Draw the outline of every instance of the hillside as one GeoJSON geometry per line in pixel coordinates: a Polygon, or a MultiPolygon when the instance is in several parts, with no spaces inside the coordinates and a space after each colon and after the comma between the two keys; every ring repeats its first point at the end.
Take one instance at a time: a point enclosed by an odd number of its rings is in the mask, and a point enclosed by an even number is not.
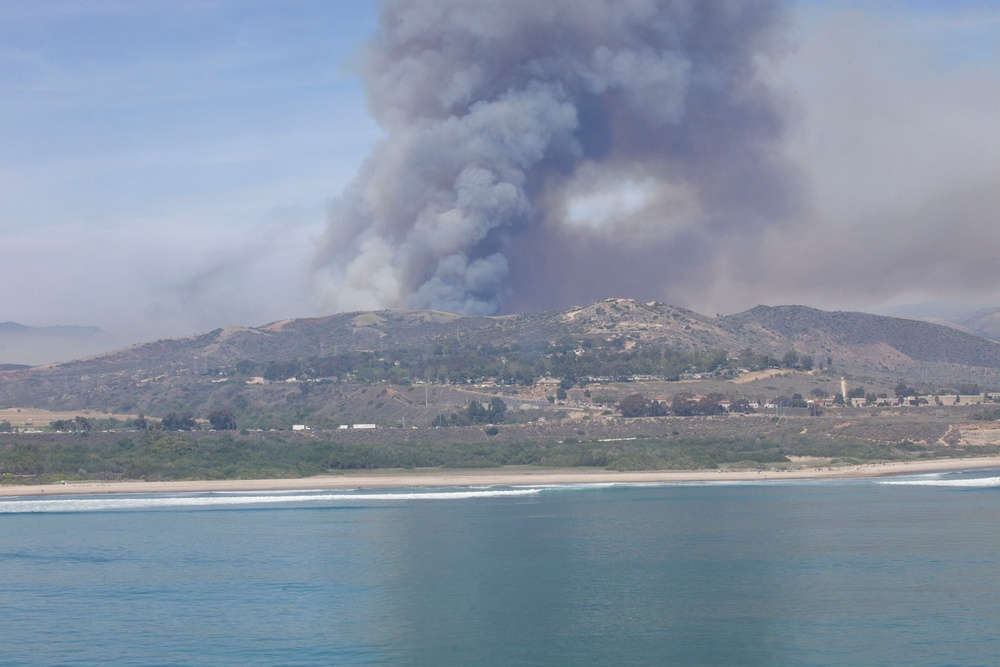
{"type": "Polygon", "coordinates": [[[967,373],[978,374],[977,369],[1000,369],[1000,344],[953,328],[918,320],[881,316],[855,312],[828,312],[802,306],[759,307],[721,319],[739,326],[748,334],[755,331],[779,336],[793,344],[799,350],[832,356],[848,368],[880,369],[892,373],[933,372],[936,368],[945,373],[960,374],[967,373]]]}
{"type": "MultiPolygon", "coordinates": [[[[984,388],[1000,388],[1000,344],[946,327],[913,320],[856,313],[827,312],[801,306],[759,307],[738,314],[713,318],[665,304],[611,298],[584,307],[500,317],[462,316],[439,312],[353,312],[317,318],[278,321],[259,327],[229,327],[190,337],[161,340],[71,362],[0,372],[0,407],[33,407],[65,410],[90,409],[161,416],[171,411],[187,411],[199,416],[221,407],[239,412],[242,423],[285,424],[310,418],[330,425],[352,420],[423,424],[476,394],[457,390],[456,386],[491,380],[504,387],[529,388],[540,377],[607,380],[640,374],[671,380],[689,372],[707,373],[737,364],[769,369],[791,350],[812,357],[829,382],[846,374],[866,383],[890,386],[901,379],[927,384],[977,383],[984,388]],[[417,392],[412,383],[427,383],[417,392]]],[[[515,400],[545,402],[546,394],[523,389],[515,400]]]]}
{"type": "Polygon", "coordinates": [[[955,324],[964,328],[975,334],[988,339],[996,341],[1000,341],[1000,309],[995,309],[981,310],[965,316],[955,319],[955,324]]]}
{"type": "Polygon", "coordinates": [[[1000,308],[995,307],[970,311],[966,305],[952,302],[929,302],[897,307],[883,314],[945,325],[967,333],[994,341],[1000,341],[1000,308]]]}

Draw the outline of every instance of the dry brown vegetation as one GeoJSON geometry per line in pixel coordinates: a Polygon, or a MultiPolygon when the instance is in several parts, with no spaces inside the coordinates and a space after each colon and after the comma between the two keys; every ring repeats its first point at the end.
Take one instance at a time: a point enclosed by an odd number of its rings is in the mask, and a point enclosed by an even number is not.
{"type": "Polygon", "coordinates": [[[7,421],[15,428],[47,427],[52,421],[61,420],[73,420],[77,415],[91,419],[109,419],[114,418],[124,422],[133,418],[137,415],[115,414],[92,410],[66,411],[56,411],[34,408],[5,408],[0,410],[0,422],[7,421]]]}

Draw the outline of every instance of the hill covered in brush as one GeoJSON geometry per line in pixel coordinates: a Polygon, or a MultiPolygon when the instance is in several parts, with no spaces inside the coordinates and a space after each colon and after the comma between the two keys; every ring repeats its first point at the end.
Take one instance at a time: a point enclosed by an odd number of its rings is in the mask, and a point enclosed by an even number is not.
{"type": "Polygon", "coordinates": [[[431,423],[448,388],[489,380],[499,386],[528,386],[545,377],[575,383],[611,382],[640,375],[669,380],[696,373],[713,374],[782,366],[836,374],[861,373],[894,381],[901,378],[977,383],[985,388],[1000,386],[1000,344],[952,329],[920,321],[856,313],[828,312],[799,306],[759,307],[730,316],[711,317],[662,303],[642,303],[627,299],[608,299],[582,307],[498,317],[463,316],[435,311],[371,311],[274,322],[260,327],[229,327],[189,337],[159,340],[76,361],[0,373],[0,407],[25,406],[74,410],[85,408],[161,416],[175,410],[201,415],[220,408],[288,421],[321,414],[328,423],[350,418],[431,423]]]}

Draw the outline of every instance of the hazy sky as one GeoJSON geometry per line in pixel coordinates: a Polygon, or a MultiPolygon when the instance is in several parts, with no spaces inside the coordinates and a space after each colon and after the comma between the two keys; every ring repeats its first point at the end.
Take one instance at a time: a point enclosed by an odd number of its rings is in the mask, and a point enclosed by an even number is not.
{"type": "MultiPolygon", "coordinates": [[[[327,213],[385,134],[369,113],[359,67],[363,46],[378,27],[376,4],[362,0],[179,0],[170,3],[128,0],[0,1],[0,319],[36,326],[59,324],[97,325],[128,341],[191,333],[231,324],[255,325],[282,318],[324,314],[344,305],[333,274],[316,280],[315,257],[328,240],[327,213]]],[[[780,49],[759,66],[786,121],[779,149],[796,172],[801,201],[791,220],[720,240],[696,268],[678,270],[629,294],[606,294],[598,282],[574,281],[577,289],[535,286],[552,300],[533,299],[517,278],[508,307],[561,305],[609,296],[656,298],[707,313],[740,311],[760,303],[800,303],[825,308],[869,310],[896,304],[939,299],[1000,306],[1000,10],[993,2],[801,2],[790,5],[780,49]]],[[[566,204],[569,223],[629,206],[640,184],[626,182],[620,194],[601,192],[602,199],[566,204]]]]}

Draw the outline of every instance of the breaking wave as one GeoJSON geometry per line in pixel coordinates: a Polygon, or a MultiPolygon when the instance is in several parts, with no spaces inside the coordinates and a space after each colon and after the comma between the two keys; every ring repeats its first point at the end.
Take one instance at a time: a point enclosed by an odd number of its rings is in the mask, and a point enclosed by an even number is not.
{"type": "Polygon", "coordinates": [[[947,479],[936,477],[937,478],[913,479],[901,479],[879,480],[875,483],[882,485],[905,486],[919,486],[965,488],[995,488],[1000,487],[1000,477],[961,478],[957,479],[947,479]]]}
{"type": "Polygon", "coordinates": [[[816,479],[704,480],[633,482],[609,482],[529,485],[508,487],[474,486],[449,489],[352,491],[332,492],[318,490],[300,491],[270,491],[264,494],[236,491],[224,491],[204,493],[97,496],[67,496],[55,498],[24,498],[0,499],[0,514],[94,512],[191,508],[234,508],[264,505],[370,503],[401,501],[443,501],[485,498],[511,498],[536,496],[543,493],[593,491],[635,488],[678,487],[791,486],[847,486],[870,485],[970,488],[1000,488],[1000,476],[980,477],[947,477],[940,472],[925,475],[886,479],[854,479],[850,478],[816,479]]]}
{"type": "Polygon", "coordinates": [[[469,489],[394,492],[296,493],[270,493],[266,495],[243,494],[175,495],[82,498],[78,497],[6,500],[0,502],[0,513],[49,513],[186,508],[208,508],[226,506],[243,506],[300,503],[321,503],[407,501],[421,500],[432,501],[442,501],[480,498],[530,496],[538,494],[540,489],[530,488],[496,489],[469,489]]]}

